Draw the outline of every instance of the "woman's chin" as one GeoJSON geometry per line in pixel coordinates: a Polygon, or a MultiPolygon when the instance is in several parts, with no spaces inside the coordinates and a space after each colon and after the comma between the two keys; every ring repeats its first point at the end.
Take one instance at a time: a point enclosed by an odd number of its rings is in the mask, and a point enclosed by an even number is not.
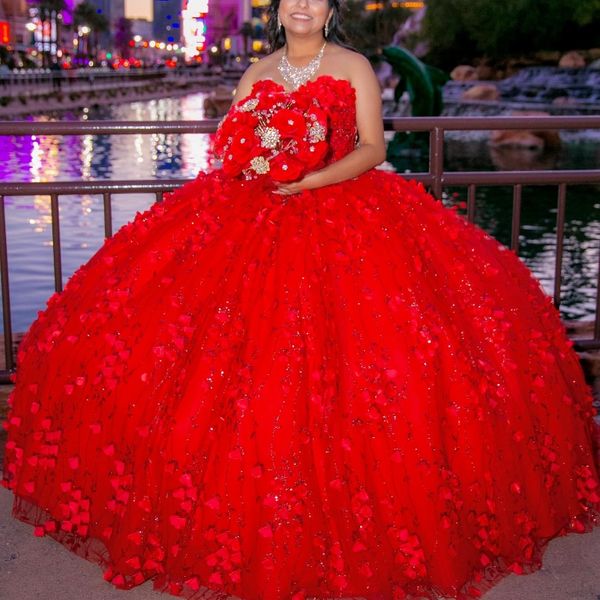
{"type": "Polygon", "coordinates": [[[286,35],[292,35],[302,37],[311,37],[319,34],[323,31],[319,28],[316,28],[312,25],[309,24],[305,25],[301,23],[295,23],[294,26],[286,28],[286,35]]]}

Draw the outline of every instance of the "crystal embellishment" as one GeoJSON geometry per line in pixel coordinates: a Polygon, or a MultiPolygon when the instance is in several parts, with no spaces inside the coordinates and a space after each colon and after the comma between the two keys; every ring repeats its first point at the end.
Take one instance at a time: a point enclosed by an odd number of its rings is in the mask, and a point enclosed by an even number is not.
{"type": "Polygon", "coordinates": [[[324,141],[326,138],[326,131],[324,126],[318,122],[316,122],[309,126],[308,138],[310,143],[314,143],[324,141]]]}
{"type": "Polygon", "coordinates": [[[254,110],[257,107],[259,103],[259,99],[257,98],[253,98],[248,100],[238,108],[242,111],[247,112],[254,110]]]}
{"type": "Polygon", "coordinates": [[[316,56],[304,67],[296,67],[290,64],[287,57],[287,48],[283,53],[279,62],[278,69],[286,83],[294,90],[295,90],[308,81],[315,75],[319,68],[324,51],[327,42],[325,42],[316,56]]]}
{"type": "Polygon", "coordinates": [[[252,168],[258,175],[262,175],[268,173],[270,169],[270,166],[268,161],[265,157],[261,156],[257,156],[252,159],[250,163],[252,168]]]}
{"type": "Polygon", "coordinates": [[[261,142],[261,146],[264,148],[271,149],[276,148],[280,140],[280,134],[277,128],[271,127],[258,127],[256,131],[260,138],[261,142]]]}

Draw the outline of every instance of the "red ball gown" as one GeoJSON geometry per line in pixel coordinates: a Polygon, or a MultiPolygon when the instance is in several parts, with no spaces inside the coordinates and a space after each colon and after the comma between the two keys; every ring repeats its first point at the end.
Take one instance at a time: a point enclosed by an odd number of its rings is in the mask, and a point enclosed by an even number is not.
{"type": "MultiPolygon", "coordinates": [[[[199,176],[119,230],[49,301],[21,343],[9,417],[3,483],[15,493],[14,516],[33,525],[36,536],[47,535],[103,567],[105,578],[119,588],[130,588],[150,579],[157,589],[186,598],[224,598],[229,594],[248,600],[291,600],[358,596],[372,600],[415,598],[474,598],[507,573],[539,569],[544,546],[555,536],[586,531],[598,523],[600,513],[598,439],[590,390],[554,306],[519,258],[489,235],[428,195],[422,186],[391,173],[373,169],[351,180],[290,196],[276,195],[268,177],[247,179],[217,169],[199,176]]],[[[329,122],[327,163],[339,159],[356,147],[355,93],[348,81],[322,76],[289,93],[272,80],[256,83],[249,100],[284,94],[296,100],[318,98],[329,122]]]]}

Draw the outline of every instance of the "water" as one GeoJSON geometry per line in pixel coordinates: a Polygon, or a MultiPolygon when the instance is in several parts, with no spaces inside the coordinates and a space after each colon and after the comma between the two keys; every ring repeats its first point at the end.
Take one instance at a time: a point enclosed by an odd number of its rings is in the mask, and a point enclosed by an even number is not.
{"type": "MultiPolygon", "coordinates": [[[[39,181],[109,179],[193,178],[200,170],[207,168],[209,137],[196,134],[160,135],[83,136],[57,136],[0,138],[0,178],[5,181],[39,181]]],[[[7,220],[13,329],[24,332],[53,291],[52,244],[49,197],[7,197],[7,220]]],[[[563,271],[562,315],[569,319],[588,319],[593,317],[600,241],[600,188],[569,187],[563,271]]],[[[472,170],[495,168],[600,168],[600,138],[580,134],[566,134],[563,148],[553,153],[491,153],[481,133],[451,135],[447,144],[447,168],[472,170]]],[[[553,288],[555,251],[556,188],[531,188],[524,189],[520,254],[550,294],[553,288]]],[[[60,197],[60,217],[64,279],[91,257],[103,242],[103,208],[101,196],[60,197]]],[[[36,118],[40,120],[57,119],[101,119],[159,121],[203,119],[203,93],[181,98],[156,100],[36,118]]],[[[511,189],[506,188],[480,188],[477,198],[477,223],[505,244],[510,242],[511,189]]],[[[113,218],[115,230],[155,201],[152,195],[114,195],[113,218]]],[[[427,169],[426,155],[401,158],[396,166],[402,171],[427,169]]],[[[464,200],[464,190],[449,190],[446,204],[464,200]]]]}

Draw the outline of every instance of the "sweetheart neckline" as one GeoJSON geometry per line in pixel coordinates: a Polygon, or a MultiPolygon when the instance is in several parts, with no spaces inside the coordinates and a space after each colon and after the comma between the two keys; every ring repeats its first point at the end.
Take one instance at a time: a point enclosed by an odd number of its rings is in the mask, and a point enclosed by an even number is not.
{"type": "Polygon", "coordinates": [[[315,78],[304,83],[294,90],[287,90],[284,85],[270,78],[263,79],[253,82],[252,89],[262,83],[268,82],[273,84],[280,88],[285,93],[289,95],[295,94],[304,88],[316,83],[323,79],[328,79],[334,82],[341,82],[346,83],[348,88],[354,93],[356,92],[350,81],[344,78],[338,78],[328,74],[322,74],[315,78]]]}

